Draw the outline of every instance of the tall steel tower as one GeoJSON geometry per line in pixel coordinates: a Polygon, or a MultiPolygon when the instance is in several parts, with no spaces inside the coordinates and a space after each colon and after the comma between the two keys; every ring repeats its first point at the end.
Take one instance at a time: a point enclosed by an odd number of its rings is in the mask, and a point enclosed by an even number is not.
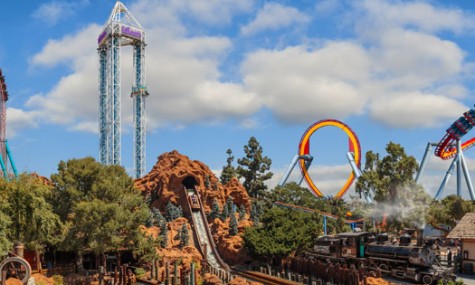
{"type": "Polygon", "coordinates": [[[145,171],[146,132],[145,127],[145,98],[149,95],[146,87],[145,68],[145,33],[142,27],[121,2],[117,1],[102,32],[98,38],[98,48],[100,68],[99,78],[100,84],[99,90],[100,96],[100,162],[108,165],[121,163],[121,120],[120,115],[121,111],[120,46],[132,45],[133,49],[133,66],[135,73],[131,95],[133,99],[134,121],[134,168],[136,178],[142,177],[145,171]]]}
{"type": "Polygon", "coordinates": [[[0,163],[1,171],[5,179],[9,178],[8,170],[9,166],[8,162],[10,162],[11,169],[16,178],[18,175],[6,138],[6,103],[8,99],[8,95],[7,86],[5,82],[5,78],[0,68],[0,157],[0,163]]]}

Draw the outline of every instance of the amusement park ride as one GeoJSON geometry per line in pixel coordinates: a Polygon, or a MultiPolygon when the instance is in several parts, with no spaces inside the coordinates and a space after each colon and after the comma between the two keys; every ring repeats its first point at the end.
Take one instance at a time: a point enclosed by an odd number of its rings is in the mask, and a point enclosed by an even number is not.
{"type": "MultiPolygon", "coordinates": [[[[0,71],[0,95],[1,99],[0,116],[0,164],[4,179],[8,180],[10,177],[10,166],[14,176],[17,177],[18,175],[6,138],[6,102],[8,99],[8,94],[6,82],[1,68],[0,71]]],[[[16,277],[24,284],[26,284],[31,274],[31,268],[28,262],[20,256],[13,255],[8,257],[3,257],[4,254],[0,252],[0,281],[3,285],[3,279],[9,277],[16,277]]]]}
{"type": "MultiPolygon", "coordinates": [[[[447,129],[445,135],[438,144],[434,143],[428,143],[419,170],[415,179],[416,183],[418,183],[423,172],[427,161],[427,155],[430,153],[432,146],[436,146],[435,155],[445,160],[454,158],[434,199],[438,199],[447,184],[456,164],[457,166],[457,195],[461,198],[461,188],[462,170],[468,187],[471,199],[475,201],[475,196],[467,165],[463,155],[463,151],[475,145],[475,137],[461,144],[461,138],[471,130],[475,124],[475,110],[471,109],[465,113],[447,129]]],[[[348,137],[349,147],[347,154],[347,158],[352,170],[344,185],[335,196],[335,198],[342,198],[354,181],[362,175],[360,168],[361,160],[361,150],[359,141],[356,135],[347,125],[340,121],[328,119],[316,122],[307,129],[302,136],[300,141],[297,155],[295,155],[279,183],[280,186],[285,185],[292,171],[297,163],[299,164],[302,176],[299,180],[299,186],[305,178],[305,180],[312,194],[318,197],[325,197],[310,177],[308,170],[313,160],[313,156],[310,153],[310,137],[318,130],[325,127],[335,127],[344,131],[348,137]]],[[[288,208],[300,211],[313,212],[317,212],[323,216],[324,228],[324,233],[326,236],[326,224],[327,218],[335,219],[339,218],[331,214],[277,201],[273,204],[280,207],[288,208]]],[[[373,203],[371,194],[365,193],[364,198],[367,203],[373,203]]],[[[356,221],[346,220],[353,228],[356,221]]]]}
{"type": "Polygon", "coordinates": [[[419,171],[416,177],[416,182],[419,182],[421,176],[424,170],[427,160],[427,156],[431,151],[431,147],[436,146],[435,155],[445,160],[453,158],[453,159],[435,196],[435,199],[438,199],[446,186],[454,170],[455,166],[457,166],[457,196],[461,197],[462,181],[462,172],[465,179],[469,192],[471,200],[475,200],[475,196],[472,183],[466,162],[463,153],[466,150],[475,145],[475,137],[468,140],[462,143],[461,141],[462,137],[468,133],[475,125],[475,109],[470,109],[455,121],[446,131],[446,133],[439,143],[428,143],[421,164],[419,171]]]}
{"type": "MultiPolygon", "coordinates": [[[[461,197],[462,173],[465,178],[471,199],[475,201],[475,195],[472,183],[466,162],[462,152],[475,145],[475,137],[468,140],[462,143],[460,139],[465,135],[475,126],[475,110],[472,109],[466,112],[447,129],[446,133],[439,143],[428,143],[419,170],[415,179],[418,184],[425,168],[427,157],[430,152],[432,147],[435,146],[435,155],[445,160],[453,158],[452,162],[434,198],[438,200],[453,172],[456,165],[457,167],[457,196],[461,197]]],[[[315,184],[309,175],[308,170],[313,160],[313,156],[310,153],[310,138],[316,131],[324,127],[334,127],[339,128],[345,132],[348,137],[349,147],[347,154],[347,159],[351,166],[352,170],[344,185],[335,196],[335,198],[342,198],[357,177],[358,178],[363,174],[360,168],[361,160],[361,150],[359,141],[355,133],[345,124],[337,120],[328,119],[319,121],[310,126],[303,134],[299,144],[298,153],[294,157],[279,183],[280,186],[285,185],[292,171],[298,162],[302,175],[299,181],[299,185],[305,179],[310,190],[316,197],[325,197],[320,190],[315,184]]],[[[373,198],[367,192],[364,197],[366,202],[371,203],[373,198]]]]}
{"type": "Polygon", "coordinates": [[[145,66],[145,31],[138,22],[121,2],[117,1],[105,26],[98,38],[98,48],[100,68],[99,76],[100,108],[100,162],[107,165],[119,165],[121,161],[121,96],[120,63],[120,47],[129,45],[133,46],[133,64],[135,72],[131,95],[133,99],[134,121],[134,165],[136,178],[142,177],[145,171],[146,163],[145,159],[146,143],[145,116],[145,99],[149,94],[146,87],[145,66]]]}
{"type": "Polygon", "coordinates": [[[8,99],[8,95],[7,86],[5,82],[5,78],[0,68],[0,98],[1,96],[0,105],[1,103],[0,110],[0,156],[1,154],[0,162],[1,170],[5,179],[9,180],[9,174],[10,166],[15,177],[18,175],[12,156],[11,152],[8,145],[8,141],[6,139],[6,102],[8,99]]]}
{"type": "MultiPolygon", "coordinates": [[[[299,183],[300,185],[304,178],[312,193],[317,197],[324,197],[323,193],[320,190],[315,184],[309,175],[308,170],[313,160],[313,156],[310,155],[310,137],[318,130],[325,127],[335,127],[344,131],[348,137],[349,147],[347,154],[346,154],[352,170],[344,185],[335,196],[335,198],[342,198],[343,196],[348,190],[356,178],[360,177],[362,173],[360,169],[361,159],[361,150],[359,141],[355,133],[347,125],[340,121],[330,119],[328,120],[322,120],[315,123],[308,128],[303,134],[299,144],[298,153],[293,159],[287,170],[280,181],[279,185],[285,185],[293,169],[298,162],[299,164],[302,175],[299,183]]],[[[372,198],[369,194],[365,194],[365,200],[368,202],[372,202],[372,198]]]]}

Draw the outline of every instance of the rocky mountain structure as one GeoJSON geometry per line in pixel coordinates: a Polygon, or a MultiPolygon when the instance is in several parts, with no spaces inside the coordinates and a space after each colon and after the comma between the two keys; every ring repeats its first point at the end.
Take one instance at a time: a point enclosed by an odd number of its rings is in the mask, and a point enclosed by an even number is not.
{"type": "MultiPolygon", "coordinates": [[[[206,215],[210,213],[212,206],[215,200],[222,210],[230,196],[238,209],[242,204],[246,210],[245,218],[239,221],[238,228],[241,234],[246,227],[253,225],[249,220],[251,201],[245,189],[237,179],[233,179],[226,185],[221,184],[218,178],[205,164],[199,161],[191,159],[175,150],[159,156],[156,163],[150,172],[141,178],[135,180],[135,187],[143,192],[145,196],[149,198],[151,207],[156,208],[165,213],[167,204],[170,202],[176,206],[182,207],[185,218],[168,223],[169,239],[169,246],[160,253],[168,259],[166,255],[171,253],[169,249],[177,249],[177,244],[172,240],[173,232],[185,222],[189,221],[191,213],[189,213],[187,190],[192,188],[201,198],[206,215]]],[[[240,235],[229,236],[229,218],[224,221],[218,218],[214,220],[208,220],[218,251],[223,259],[232,265],[249,260],[243,245],[243,241],[240,235]]],[[[190,234],[190,245],[194,245],[190,234]]]]}

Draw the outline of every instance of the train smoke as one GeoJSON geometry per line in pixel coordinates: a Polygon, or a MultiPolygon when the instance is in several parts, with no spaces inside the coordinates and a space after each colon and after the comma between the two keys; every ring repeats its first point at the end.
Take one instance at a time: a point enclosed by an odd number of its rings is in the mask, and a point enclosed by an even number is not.
{"type": "Polygon", "coordinates": [[[418,228],[424,228],[426,224],[425,219],[431,200],[430,196],[419,186],[409,187],[402,187],[398,189],[397,194],[393,201],[379,202],[374,204],[374,207],[371,216],[381,221],[386,216],[387,221],[390,223],[398,224],[403,227],[418,228]]]}

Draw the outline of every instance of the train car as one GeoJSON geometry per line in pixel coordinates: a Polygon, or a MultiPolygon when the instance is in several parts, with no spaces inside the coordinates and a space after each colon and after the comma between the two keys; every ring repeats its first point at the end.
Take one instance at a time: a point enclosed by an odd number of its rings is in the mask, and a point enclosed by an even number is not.
{"type": "Polygon", "coordinates": [[[369,275],[375,274],[379,272],[384,275],[388,275],[399,278],[407,279],[425,284],[432,284],[443,278],[455,280],[456,278],[451,268],[446,268],[437,264],[436,254],[429,244],[423,244],[419,241],[416,245],[411,243],[411,237],[407,235],[400,236],[399,243],[393,243],[388,241],[388,236],[384,234],[375,236],[366,232],[351,232],[328,236],[324,236],[317,239],[312,250],[305,253],[306,257],[348,264],[354,264],[360,267],[366,267],[369,275]]]}
{"type": "Polygon", "coordinates": [[[372,240],[372,235],[367,232],[351,232],[349,233],[342,233],[331,236],[323,236],[317,239],[312,250],[306,253],[307,256],[320,259],[328,259],[340,262],[350,262],[357,263],[360,259],[365,258],[365,245],[372,240]]]}

